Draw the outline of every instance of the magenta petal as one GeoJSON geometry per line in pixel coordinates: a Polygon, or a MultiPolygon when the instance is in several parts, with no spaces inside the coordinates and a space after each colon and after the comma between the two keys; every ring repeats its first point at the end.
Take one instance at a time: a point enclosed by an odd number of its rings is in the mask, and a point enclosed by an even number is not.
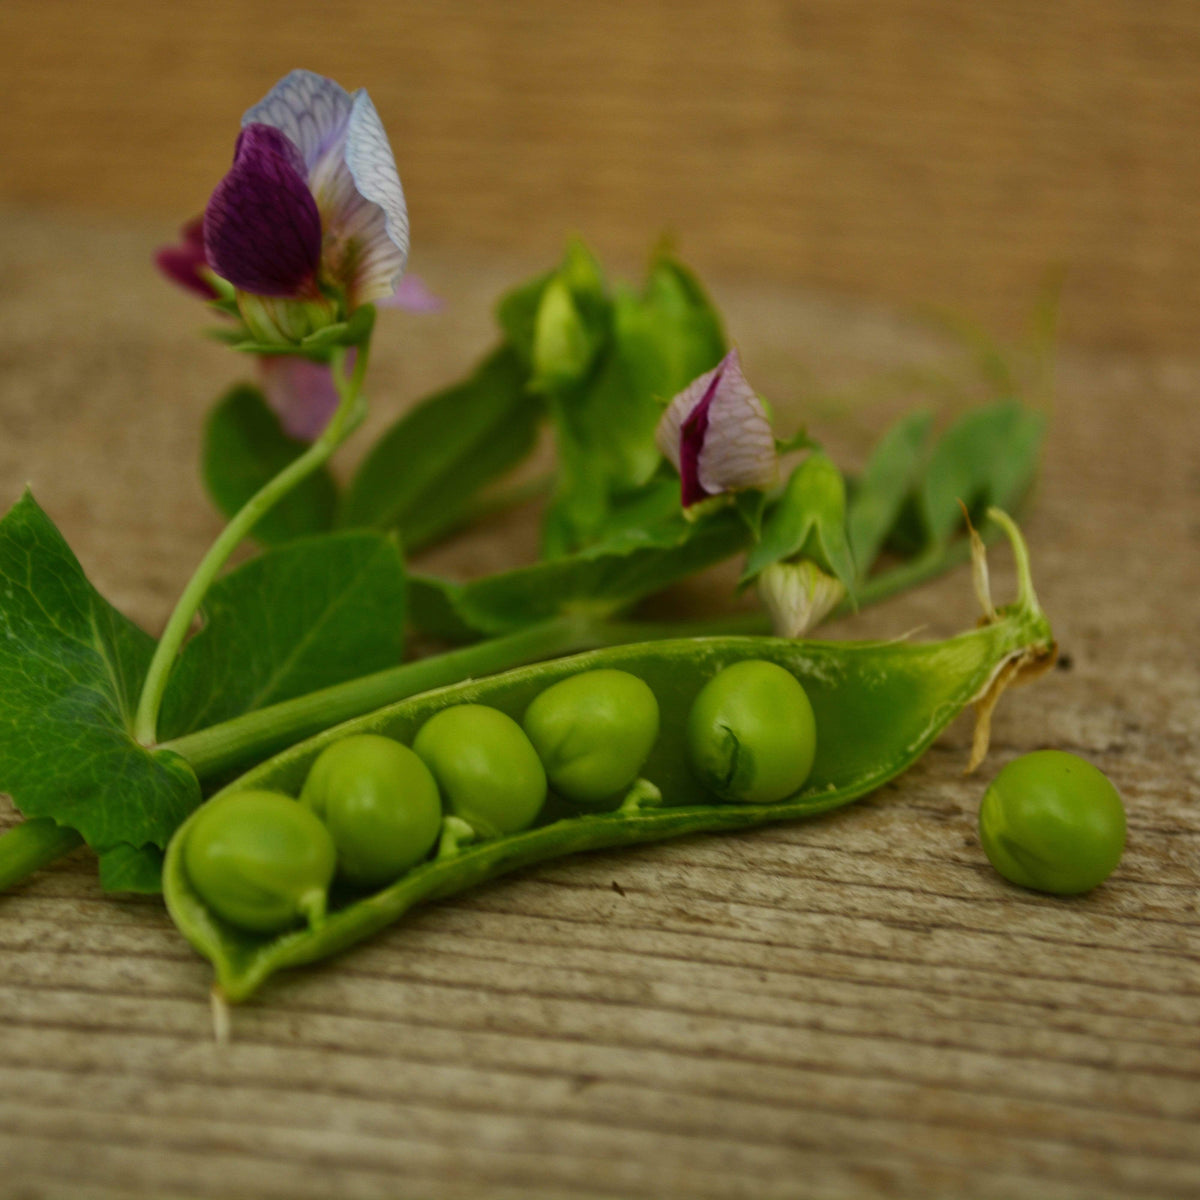
{"type": "Polygon", "coordinates": [[[303,161],[295,145],[281,132],[267,125],[253,124],[244,127],[237,142],[233,167],[212,194],[204,215],[204,243],[208,262],[217,273],[241,290],[259,295],[298,297],[311,292],[320,259],[322,231],[317,207],[306,181],[303,161]]]}
{"type": "Polygon", "coordinates": [[[682,506],[686,508],[712,495],[700,483],[700,455],[703,450],[709,422],[709,411],[721,380],[725,364],[724,360],[715,371],[701,399],[683,421],[680,429],[679,466],[682,489],[682,506]]]}
{"type": "Polygon", "coordinates": [[[156,252],[155,261],[160,271],[175,283],[206,299],[215,299],[218,293],[200,271],[208,266],[203,243],[203,218],[197,216],[180,230],[181,244],[162,247],[156,252]]]}

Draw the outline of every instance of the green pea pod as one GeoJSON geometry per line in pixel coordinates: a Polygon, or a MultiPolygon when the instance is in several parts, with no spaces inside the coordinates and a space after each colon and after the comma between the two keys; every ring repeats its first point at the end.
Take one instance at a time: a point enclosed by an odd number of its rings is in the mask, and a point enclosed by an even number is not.
{"type": "Polygon", "coordinates": [[[1033,592],[1026,549],[1016,526],[1002,513],[993,513],[1011,538],[1018,566],[1019,594],[1013,606],[991,611],[982,626],[942,642],[818,642],[759,637],[691,638],[618,646],[538,664],[414,696],[334,728],[297,745],[248,772],[218,795],[251,788],[298,794],[311,764],[324,747],[353,733],[379,733],[410,744],[427,718],[455,704],[491,705],[519,720],[532,700],[548,686],[586,670],[613,668],[634,674],[650,685],[659,703],[662,730],[641,774],[661,791],[661,802],[649,808],[631,800],[617,809],[553,818],[514,834],[466,844],[416,866],[386,888],[332,909],[319,927],[266,936],[238,930],[207,909],[184,873],[182,849],[195,816],[186,821],[169,845],[164,871],[165,900],[183,935],[216,967],[216,996],[231,1002],[243,1001],[277,970],[320,960],[374,934],[417,904],[449,896],[506,872],[569,853],[802,818],[842,806],[873,791],[914,764],[944,727],[969,703],[978,706],[974,764],[986,750],[988,720],[998,694],[1019,676],[1035,674],[1054,660],[1052,633],[1033,592]],[[686,762],[686,723],[691,704],[705,683],[724,667],[749,659],[767,660],[783,666],[801,681],[814,710],[818,745],[810,775],[799,793],[774,803],[722,803],[704,793],[686,762]]]}

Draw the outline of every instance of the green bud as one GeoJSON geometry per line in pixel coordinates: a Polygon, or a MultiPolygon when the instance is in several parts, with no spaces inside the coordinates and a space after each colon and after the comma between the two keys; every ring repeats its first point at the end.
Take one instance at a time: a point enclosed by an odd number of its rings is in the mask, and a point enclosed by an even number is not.
{"type": "Polygon", "coordinates": [[[846,588],[840,581],[825,572],[810,558],[796,562],[779,562],[768,565],[758,577],[757,584],[759,595],[771,616],[775,635],[797,639],[819,624],[846,597],[846,588]]]}

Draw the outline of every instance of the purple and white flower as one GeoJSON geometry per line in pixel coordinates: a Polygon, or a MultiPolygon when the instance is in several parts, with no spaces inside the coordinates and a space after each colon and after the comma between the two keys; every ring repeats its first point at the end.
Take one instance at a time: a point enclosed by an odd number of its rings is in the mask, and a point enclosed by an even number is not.
{"type": "Polygon", "coordinates": [[[656,428],[656,445],[680,473],[682,488],[682,502],[685,509],[716,495],[752,488],[765,489],[777,483],[778,461],[775,440],[763,405],[743,375],[738,354],[735,348],[712,370],[700,376],[674,398],[656,428]]]}
{"type": "Polygon", "coordinates": [[[296,70],[284,77],[262,101],[245,112],[231,170],[213,192],[204,215],[204,245],[208,264],[241,292],[257,296],[316,302],[328,288],[342,296],[346,311],[393,295],[403,273],[409,245],[407,210],[392,151],[378,115],[365,89],[350,94],[333,81],[310,71],[296,70]]]}

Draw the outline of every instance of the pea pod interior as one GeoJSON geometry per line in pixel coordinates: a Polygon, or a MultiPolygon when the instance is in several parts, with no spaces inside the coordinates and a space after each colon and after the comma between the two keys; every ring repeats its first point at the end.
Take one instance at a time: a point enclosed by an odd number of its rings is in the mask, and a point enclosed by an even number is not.
{"type": "Polygon", "coordinates": [[[660,705],[662,731],[641,774],[663,792],[661,806],[545,818],[532,828],[513,835],[463,846],[455,856],[425,861],[382,890],[334,906],[322,927],[263,937],[234,928],[211,912],[192,888],[183,869],[181,849],[194,816],[179,829],[168,850],[163,882],[168,908],[182,932],[215,966],[219,994],[234,1002],[245,999],[276,970],[321,959],[371,935],[420,902],[448,896],[508,871],[561,854],[649,841],[695,832],[733,830],[825,812],[869,793],[910,766],[957,713],[974,700],[987,712],[997,686],[1012,677],[1019,665],[1045,662],[1054,655],[1050,628],[1031,593],[981,627],[940,643],[816,642],[757,637],[681,639],[613,647],[522,668],[414,696],[311,738],[253,769],[217,795],[250,787],[299,794],[311,762],[326,745],[351,733],[377,732],[410,745],[422,722],[448,706],[472,702],[497,707],[519,721],[530,701],[547,686],[582,671],[609,666],[639,675],[653,689],[660,705]],[[692,775],[685,756],[685,722],[694,697],[717,670],[749,658],[771,660],[793,673],[806,689],[816,716],[817,750],[811,774],[799,793],[773,804],[722,803],[705,794],[692,775]]]}

